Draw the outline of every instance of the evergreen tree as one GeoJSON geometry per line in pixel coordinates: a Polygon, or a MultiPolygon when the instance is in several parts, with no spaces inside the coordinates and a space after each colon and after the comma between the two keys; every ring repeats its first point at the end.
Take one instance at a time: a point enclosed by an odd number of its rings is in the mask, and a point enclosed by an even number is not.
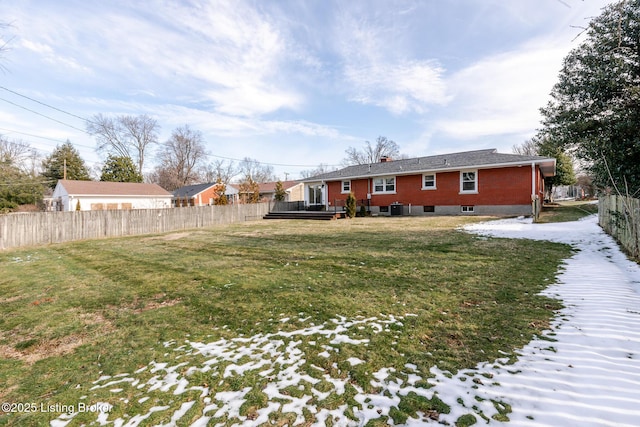
{"type": "Polygon", "coordinates": [[[51,154],[43,160],[42,167],[43,170],[42,175],[48,182],[47,183],[51,188],[55,188],[57,181],[64,178],[66,167],[66,179],[75,180],[90,180],[89,172],[84,161],[80,156],[78,151],[73,146],[69,140],[64,144],[57,146],[51,154]]]}
{"type": "Polygon", "coordinates": [[[353,192],[350,192],[346,200],[346,213],[347,217],[352,218],[354,218],[356,215],[357,202],[355,196],[353,192]]]}
{"type": "Polygon", "coordinates": [[[4,185],[0,185],[0,212],[9,211],[13,210],[21,205],[34,205],[39,204],[42,200],[44,192],[44,186],[39,178],[23,171],[18,167],[7,162],[0,162],[0,182],[4,185]]]}
{"type": "Polygon", "coordinates": [[[275,185],[275,194],[274,196],[275,200],[280,202],[285,200],[286,196],[286,192],[283,187],[283,183],[279,180],[278,180],[275,185]]]}
{"type": "Polygon", "coordinates": [[[104,166],[103,165],[100,181],[121,182],[130,182],[139,183],[143,182],[143,177],[138,171],[133,161],[130,157],[122,156],[117,156],[109,154],[104,166]]]}
{"type": "Polygon", "coordinates": [[[544,117],[542,135],[555,143],[558,147],[571,149],[577,157],[585,161],[596,183],[602,186],[614,185],[622,192],[639,193],[640,189],[640,135],[637,128],[640,121],[640,11],[640,1],[636,0],[616,2],[604,8],[602,14],[592,20],[588,27],[586,40],[568,54],[564,61],[558,80],[551,93],[552,99],[545,109],[541,110],[544,117]]]}
{"type": "Polygon", "coordinates": [[[555,176],[545,178],[545,198],[549,200],[553,200],[553,189],[555,186],[566,185],[572,185],[576,183],[576,178],[572,158],[559,147],[551,141],[544,139],[537,141],[536,145],[537,149],[537,155],[548,157],[552,157],[556,159],[556,172],[555,176]]]}

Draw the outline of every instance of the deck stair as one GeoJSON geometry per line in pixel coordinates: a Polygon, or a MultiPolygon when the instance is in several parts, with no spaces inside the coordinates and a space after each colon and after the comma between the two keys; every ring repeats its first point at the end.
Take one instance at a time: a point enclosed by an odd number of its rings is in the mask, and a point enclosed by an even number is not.
{"type": "Polygon", "coordinates": [[[317,220],[333,220],[341,218],[344,218],[344,212],[322,211],[284,211],[282,212],[271,212],[264,216],[263,219],[294,219],[317,220]]]}

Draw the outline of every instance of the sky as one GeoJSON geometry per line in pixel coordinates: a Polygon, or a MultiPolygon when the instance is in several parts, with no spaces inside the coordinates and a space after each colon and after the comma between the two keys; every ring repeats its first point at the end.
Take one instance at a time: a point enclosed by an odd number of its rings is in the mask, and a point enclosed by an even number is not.
{"type": "MultiPolygon", "coordinates": [[[[229,0],[151,1],[147,2],[80,0],[0,0],[0,21],[11,25],[0,30],[0,36],[9,48],[0,58],[0,136],[27,142],[44,156],[68,139],[74,144],[90,168],[99,168],[106,155],[95,151],[96,140],[84,130],[91,116],[150,115],[160,124],[160,141],[166,141],[176,128],[187,125],[203,134],[208,154],[207,161],[238,161],[248,157],[271,166],[279,179],[293,179],[322,164],[329,168],[340,167],[348,147],[360,148],[382,135],[396,142],[404,156],[413,157],[490,148],[506,153],[533,136],[540,125],[540,110],[548,101],[564,57],[580,43],[585,25],[612,1],[592,0],[334,0],[229,0]]],[[[154,157],[145,164],[145,173],[154,168],[154,157]]]]}
{"type": "Polygon", "coordinates": [[[353,366],[371,362],[348,356],[353,346],[367,346],[369,342],[359,331],[370,330],[391,340],[403,332],[405,319],[417,314],[398,316],[381,314],[375,317],[349,319],[337,313],[334,319],[318,325],[311,323],[305,313],[265,321],[299,325],[300,329],[218,339],[212,342],[164,341],[167,353],[132,373],[102,376],[91,383],[76,386],[88,391],[68,414],[62,414],[50,424],[54,427],[63,427],[77,416],[79,405],[93,406],[96,420],[100,425],[138,425],[154,415],[156,422],[170,421],[166,425],[189,423],[193,426],[206,426],[227,418],[245,426],[260,426],[285,412],[296,415],[292,425],[306,425],[305,411],[316,419],[313,425],[324,426],[330,417],[334,425],[366,425],[368,421],[389,416],[403,397],[412,393],[429,400],[438,397],[451,411],[438,414],[439,423],[428,420],[430,415],[417,410],[402,426],[454,425],[460,416],[472,416],[478,425],[484,424],[523,427],[566,426],[637,427],[640,413],[640,333],[637,327],[640,314],[640,266],[626,257],[612,238],[599,227],[596,214],[579,221],[548,224],[533,224],[531,218],[514,218],[467,225],[466,229],[484,239],[488,236],[555,241],[572,245],[575,250],[558,273],[556,280],[543,294],[561,301],[563,305],[547,331],[513,354],[505,352],[503,358],[451,373],[434,366],[426,377],[414,364],[406,363],[400,372],[388,366],[369,373],[375,392],[368,394],[348,372],[337,369],[347,363],[353,366]],[[260,390],[266,397],[250,419],[241,409],[251,397],[251,386],[223,392],[215,381],[202,381],[203,376],[230,378],[246,375],[269,377],[268,385],[260,390]],[[336,371],[329,371],[310,362],[315,351],[322,358],[333,358],[336,371]],[[337,406],[331,395],[343,395],[351,387],[355,404],[337,406]],[[506,410],[510,422],[502,422],[498,415],[506,410]],[[302,393],[291,393],[296,385],[302,393]],[[157,393],[165,393],[166,399],[159,398],[157,393]],[[419,385],[426,381],[431,387],[419,385]]]}

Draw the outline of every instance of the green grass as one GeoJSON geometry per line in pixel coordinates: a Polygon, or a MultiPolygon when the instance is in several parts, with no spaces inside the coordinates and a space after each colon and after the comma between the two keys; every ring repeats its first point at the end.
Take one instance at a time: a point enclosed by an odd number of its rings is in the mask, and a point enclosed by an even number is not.
{"type": "Polygon", "coordinates": [[[564,201],[552,204],[545,205],[538,221],[540,223],[565,222],[578,220],[582,218],[598,212],[598,204],[590,201],[564,201]]]}
{"type": "MultiPolygon", "coordinates": [[[[451,372],[512,353],[545,329],[560,303],[537,294],[553,281],[560,262],[572,253],[567,245],[535,241],[482,238],[459,231],[456,227],[474,218],[363,218],[327,222],[262,221],[162,235],[88,241],[0,253],[0,402],[34,402],[38,405],[77,404],[85,399],[114,405],[109,419],[143,412],[149,406],[173,405],[198,398],[199,391],[177,396],[158,392],[147,393],[150,402],[139,402],[141,392],[132,386],[119,393],[91,386],[102,376],[130,373],[155,363],[188,360],[191,367],[207,359],[178,348],[187,340],[202,343],[298,330],[331,322],[339,315],[348,319],[402,317],[402,322],[391,323],[380,334],[370,328],[349,327],[353,337],[370,340],[367,345],[344,345],[327,358],[319,357],[320,346],[329,344],[329,337],[299,335],[298,347],[307,357],[299,369],[313,378],[321,368],[332,377],[350,379],[346,391],[313,401],[326,408],[353,407],[357,387],[373,394],[372,373],[392,366],[400,378],[406,363],[413,364],[424,379],[433,365],[451,372]],[[366,362],[355,367],[346,362],[350,356],[366,362]]],[[[209,397],[218,392],[249,389],[239,415],[253,417],[268,404],[263,391],[272,380],[251,370],[244,375],[223,376],[224,364],[216,371],[191,375],[190,383],[209,387],[209,397]]],[[[446,412],[441,403],[410,394],[389,415],[398,422],[421,411],[446,412]]],[[[0,414],[0,425],[44,425],[60,413],[0,414]]],[[[285,389],[286,395],[312,395],[310,383],[285,389]]],[[[292,423],[291,414],[276,413],[269,416],[277,424],[292,423]]],[[[79,414],[70,425],[95,421],[95,414],[79,414]]],[[[158,412],[148,419],[154,423],[168,423],[170,415],[158,412]]],[[[313,386],[317,392],[330,392],[333,386],[324,380],[313,386]]],[[[203,411],[200,402],[185,415],[192,421],[203,411]]],[[[139,377],[151,378],[148,368],[139,377]]],[[[313,413],[304,416],[313,422],[313,413]]]]}

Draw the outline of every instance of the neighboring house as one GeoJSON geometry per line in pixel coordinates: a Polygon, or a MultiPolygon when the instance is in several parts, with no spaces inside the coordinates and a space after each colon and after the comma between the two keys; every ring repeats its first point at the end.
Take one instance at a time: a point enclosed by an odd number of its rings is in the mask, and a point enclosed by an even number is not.
{"type": "MultiPolygon", "coordinates": [[[[286,194],[283,201],[287,202],[300,201],[304,201],[304,182],[292,180],[290,181],[281,181],[284,190],[286,194]]],[[[273,200],[275,199],[276,187],[277,182],[259,183],[259,193],[261,199],[273,200]]]]}
{"type": "MultiPolygon", "coordinates": [[[[215,183],[205,183],[181,187],[173,192],[173,206],[179,207],[184,206],[201,206],[214,205],[217,199],[220,197],[219,193],[221,184],[215,183]]],[[[237,201],[238,193],[237,189],[230,185],[227,185],[225,191],[229,205],[237,201]]]]}
{"type": "Polygon", "coordinates": [[[544,177],[555,176],[555,158],[498,153],[495,149],[482,150],[398,160],[384,159],[378,163],[351,166],[303,180],[306,188],[305,201],[309,209],[342,209],[348,193],[353,192],[359,205],[364,205],[372,214],[389,215],[427,215],[476,214],[537,215],[540,211],[544,195],[544,177]]]}
{"type": "Polygon", "coordinates": [[[148,209],[165,208],[171,208],[172,194],[155,184],[91,181],[69,180],[59,180],[53,192],[52,200],[55,205],[55,210],[61,211],[90,210],[148,209]]]}
{"type": "Polygon", "coordinates": [[[556,201],[560,200],[581,199],[592,196],[583,188],[579,185],[564,185],[560,186],[553,186],[553,200],[556,201]]]}

